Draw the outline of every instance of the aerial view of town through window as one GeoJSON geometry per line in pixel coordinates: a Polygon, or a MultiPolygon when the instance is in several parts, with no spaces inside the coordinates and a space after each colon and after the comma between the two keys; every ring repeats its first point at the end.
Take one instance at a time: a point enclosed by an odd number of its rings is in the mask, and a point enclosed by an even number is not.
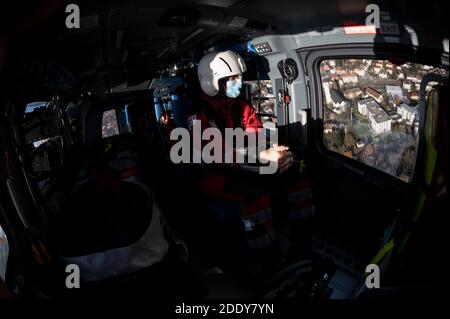
{"type": "Polygon", "coordinates": [[[276,98],[273,92],[272,82],[269,80],[259,80],[257,81],[246,81],[246,83],[249,87],[250,90],[251,102],[255,109],[260,115],[265,127],[275,127],[276,118],[275,115],[275,102],[276,98]]]}
{"type": "MultiPolygon", "coordinates": [[[[324,123],[324,145],[331,150],[376,168],[407,182],[411,182],[417,155],[419,122],[419,91],[422,78],[429,73],[438,73],[448,76],[444,70],[425,65],[410,63],[396,65],[386,60],[362,59],[331,59],[322,61],[320,68],[323,89],[324,123]]],[[[427,91],[431,90],[433,82],[427,86],[427,91]]]]}
{"type": "Polygon", "coordinates": [[[119,135],[120,133],[117,120],[116,111],[113,109],[104,112],[102,118],[102,138],[105,138],[113,136],[119,135]]]}

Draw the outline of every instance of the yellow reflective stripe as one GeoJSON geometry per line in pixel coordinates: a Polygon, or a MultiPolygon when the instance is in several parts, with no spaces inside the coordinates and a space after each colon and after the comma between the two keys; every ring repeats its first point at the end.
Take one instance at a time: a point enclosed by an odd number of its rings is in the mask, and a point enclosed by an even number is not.
{"type": "MultiPolygon", "coordinates": [[[[436,162],[437,156],[437,152],[433,145],[432,136],[433,108],[432,110],[433,100],[433,95],[430,95],[429,100],[427,104],[427,114],[424,133],[425,133],[425,151],[424,168],[423,175],[426,185],[422,185],[425,187],[428,187],[432,180],[434,173],[436,162]]],[[[423,209],[424,204],[426,199],[425,193],[421,190],[418,195],[418,198],[414,209],[413,216],[413,222],[417,221],[423,209]]]]}
{"type": "Polygon", "coordinates": [[[426,197],[423,191],[420,191],[418,195],[418,196],[415,208],[414,209],[413,218],[413,222],[416,222],[419,217],[424,205],[426,197]]]}
{"type": "Polygon", "coordinates": [[[382,247],[374,258],[372,259],[371,264],[379,264],[380,261],[384,258],[387,253],[393,249],[394,245],[394,240],[392,239],[382,247]]]}
{"type": "Polygon", "coordinates": [[[437,151],[434,148],[431,143],[431,139],[429,142],[427,138],[426,147],[425,161],[424,174],[424,178],[427,185],[430,185],[433,175],[435,167],[437,155],[437,151]]]}

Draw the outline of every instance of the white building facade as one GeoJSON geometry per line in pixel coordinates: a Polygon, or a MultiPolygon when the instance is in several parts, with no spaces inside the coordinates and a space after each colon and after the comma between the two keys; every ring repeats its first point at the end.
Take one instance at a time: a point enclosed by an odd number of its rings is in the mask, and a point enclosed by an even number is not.
{"type": "Polygon", "coordinates": [[[418,112],[417,108],[412,107],[404,103],[403,103],[397,108],[397,112],[407,124],[412,124],[414,120],[418,114],[418,112]]]}

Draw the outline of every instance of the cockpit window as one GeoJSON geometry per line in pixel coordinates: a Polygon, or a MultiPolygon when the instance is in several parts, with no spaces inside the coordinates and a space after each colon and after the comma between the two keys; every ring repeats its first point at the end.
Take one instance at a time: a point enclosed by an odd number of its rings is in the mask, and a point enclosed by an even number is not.
{"type": "Polygon", "coordinates": [[[102,118],[102,138],[105,138],[118,135],[120,134],[117,118],[116,111],[115,109],[111,109],[104,112],[102,118]]]}
{"type": "MultiPolygon", "coordinates": [[[[328,149],[373,167],[407,182],[411,182],[416,161],[419,138],[419,90],[422,77],[429,73],[441,73],[445,71],[430,66],[412,63],[407,63],[396,65],[386,60],[364,59],[331,59],[320,62],[320,72],[322,81],[323,95],[324,124],[323,128],[324,144],[328,149]]],[[[431,85],[427,85],[427,91],[431,90],[431,85]]]]}
{"type": "Polygon", "coordinates": [[[43,102],[36,102],[28,103],[25,110],[25,113],[31,113],[37,109],[46,108],[49,106],[50,102],[46,102],[42,101],[43,102]]]}
{"type": "Polygon", "coordinates": [[[245,81],[249,88],[249,94],[251,102],[262,121],[265,125],[269,123],[273,124],[276,123],[275,106],[275,96],[273,91],[272,82],[271,80],[258,80],[256,81],[245,81]]]}

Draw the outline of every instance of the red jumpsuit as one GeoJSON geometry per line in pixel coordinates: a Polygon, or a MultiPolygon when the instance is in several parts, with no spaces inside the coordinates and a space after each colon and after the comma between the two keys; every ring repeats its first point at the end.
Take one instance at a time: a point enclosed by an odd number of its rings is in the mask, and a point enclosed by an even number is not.
{"type": "MultiPolygon", "coordinates": [[[[244,225],[247,244],[252,248],[263,248],[269,246],[272,242],[274,237],[273,232],[270,195],[248,177],[244,180],[240,178],[238,180],[226,174],[221,174],[217,172],[211,172],[202,178],[198,185],[199,190],[210,199],[217,202],[233,203],[239,210],[244,225]],[[236,185],[240,190],[234,189],[236,185]]],[[[202,133],[207,128],[214,127],[218,128],[223,132],[224,128],[240,128],[257,134],[258,130],[262,128],[262,124],[253,107],[250,103],[242,99],[233,99],[225,97],[210,97],[204,94],[202,97],[203,102],[203,106],[198,108],[188,119],[189,128],[192,130],[193,120],[199,120],[201,124],[201,129],[202,133]]],[[[223,215],[231,214],[229,205],[222,205],[223,215]]],[[[236,155],[237,149],[227,150],[224,145],[222,154],[224,160],[225,152],[231,151],[236,155]]],[[[239,165],[233,161],[234,167],[239,165]]],[[[204,141],[204,145],[210,141],[204,141]]]]}
{"type": "MultiPolygon", "coordinates": [[[[221,202],[233,203],[239,207],[239,214],[245,227],[246,241],[251,248],[263,248],[268,246],[272,243],[274,238],[272,221],[271,198],[259,181],[255,178],[248,177],[244,178],[213,172],[203,177],[198,185],[199,191],[206,195],[213,200],[221,202]]],[[[235,128],[240,127],[245,130],[249,130],[257,134],[258,129],[262,128],[262,124],[253,107],[250,103],[242,99],[233,99],[225,97],[211,97],[203,95],[203,107],[201,107],[189,117],[188,124],[191,128],[193,120],[200,120],[202,133],[208,127],[227,128],[235,128]]],[[[287,196],[287,217],[293,223],[303,223],[303,220],[315,214],[315,209],[309,182],[304,173],[292,172],[291,177],[284,186],[287,196]]],[[[222,214],[230,214],[230,206],[222,205],[224,208],[222,214]]],[[[230,151],[237,152],[236,148],[230,151]]]]}

